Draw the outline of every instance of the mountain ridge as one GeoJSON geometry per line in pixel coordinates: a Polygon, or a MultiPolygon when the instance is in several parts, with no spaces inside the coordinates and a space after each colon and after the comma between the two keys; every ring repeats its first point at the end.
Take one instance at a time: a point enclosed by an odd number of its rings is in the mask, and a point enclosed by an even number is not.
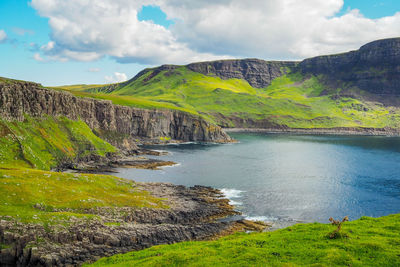
{"type": "Polygon", "coordinates": [[[289,61],[268,61],[256,59],[237,59],[201,62],[184,65],[164,65],[143,70],[131,79],[123,83],[103,86],[84,86],[60,87],[77,95],[111,100],[115,103],[151,109],[175,109],[201,116],[205,119],[225,128],[262,128],[271,129],[302,128],[306,129],[319,128],[360,128],[393,129],[400,128],[400,90],[400,37],[372,42],[363,46],[358,50],[340,54],[316,57],[299,62],[289,61]]]}
{"type": "MultiPolygon", "coordinates": [[[[223,79],[237,78],[245,80],[252,86],[256,88],[261,88],[269,86],[272,80],[288,73],[284,68],[287,68],[307,74],[311,73],[315,75],[322,74],[327,74],[331,75],[338,72],[338,66],[342,67],[346,67],[342,72],[353,73],[351,68],[349,69],[348,64],[357,64],[357,69],[359,64],[378,64],[379,66],[390,67],[394,66],[398,69],[400,60],[400,38],[390,38],[373,41],[362,46],[357,50],[329,55],[322,55],[305,59],[300,61],[290,61],[268,60],[253,58],[216,60],[191,63],[186,65],[179,65],[165,64],[158,67],[144,69],[137,74],[132,78],[124,82],[110,85],[105,85],[104,88],[110,88],[109,92],[114,88],[120,86],[124,86],[136,80],[150,71],[153,71],[155,76],[162,71],[175,69],[184,66],[193,71],[207,75],[214,75],[223,79]]],[[[400,85],[400,78],[396,79],[395,90],[385,94],[400,95],[400,85]]],[[[368,87],[366,82],[361,82],[361,89],[375,94],[379,92],[368,87]]],[[[397,78],[400,71],[389,72],[390,78],[397,78]]],[[[385,84],[385,88],[393,89],[393,86],[385,84]]],[[[345,76],[345,81],[350,81],[349,77],[345,76]]],[[[354,71],[360,71],[359,68],[354,71]]]]}

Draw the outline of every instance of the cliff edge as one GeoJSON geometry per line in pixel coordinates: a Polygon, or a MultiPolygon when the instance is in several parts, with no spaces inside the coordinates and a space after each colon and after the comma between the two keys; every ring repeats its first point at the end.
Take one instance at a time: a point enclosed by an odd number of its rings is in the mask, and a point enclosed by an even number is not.
{"type": "Polygon", "coordinates": [[[298,69],[303,73],[317,75],[323,74],[333,88],[354,87],[376,95],[400,96],[400,38],[393,38],[389,39],[378,40],[367,44],[363,46],[358,50],[340,54],[314,57],[303,61],[298,65],[298,69]]]}
{"type": "Polygon", "coordinates": [[[103,137],[116,146],[121,147],[122,143],[116,144],[112,138],[113,134],[128,137],[130,141],[138,139],[147,139],[160,140],[160,138],[170,138],[174,140],[185,141],[228,142],[232,139],[218,126],[211,124],[200,118],[190,114],[178,111],[166,110],[152,110],[135,108],[124,106],[114,105],[111,101],[77,97],[67,92],[47,89],[38,84],[30,82],[8,80],[5,82],[0,82],[0,116],[4,119],[22,121],[24,120],[24,113],[35,117],[44,115],[57,116],[64,116],[73,120],[83,120],[94,132],[105,133],[103,137]]]}

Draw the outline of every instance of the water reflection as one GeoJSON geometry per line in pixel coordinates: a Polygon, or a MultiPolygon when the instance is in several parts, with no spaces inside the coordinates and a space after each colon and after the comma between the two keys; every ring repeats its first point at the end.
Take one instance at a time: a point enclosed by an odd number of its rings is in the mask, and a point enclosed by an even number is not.
{"type": "Polygon", "coordinates": [[[181,163],[178,166],[157,171],[129,169],[121,169],[120,176],[140,181],[152,181],[169,182],[191,186],[196,184],[213,186],[222,189],[238,190],[242,192],[232,200],[239,204],[237,208],[250,217],[256,217],[275,221],[282,226],[298,221],[317,221],[326,222],[329,217],[343,217],[348,214],[352,220],[364,215],[377,216],[399,212],[400,208],[400,175],[399,171],[400,153],[400,139],[380,137],[351,137],[246,134],[233,134],[241,143],[224,145],[206,145],[196,144],[159,146],[155,147],[172,153],[161,158],[181,163]]]}

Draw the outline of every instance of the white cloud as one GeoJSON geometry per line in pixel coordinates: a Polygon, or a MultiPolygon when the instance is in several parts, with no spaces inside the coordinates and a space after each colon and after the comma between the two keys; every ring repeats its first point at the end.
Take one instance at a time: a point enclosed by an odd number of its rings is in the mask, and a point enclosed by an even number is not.
{"type": "Polygon", "coordinates": [[[15,33],[22,36],[26,34],[33,35],[34,35],[34,31],[33,30],[16,27],[14,27],[13,26],[12,31],[15,33]]]}
{"type": "Polygon", "coordinates": [[[177,18],[175,25],[171,26],[171,30],[177,37],[178,41],[188,43],[191,48],[200,51],[212,52],[216,54],[225,53],[236,56],[255,57],[270,59],[296,59],[330,53],[336,53],[358,48],[367,42],[381,38],[400,36],[400,13],[382,19],[367,19],[359,11],[354,9],[339,17],[334,16],[343,8],[343,0],[279,0],[259,1],[225,0],[215,1],[205,4],[201,1],[194,3],[187,2],[183,4],[177,0],[171,0],[162,2],[161,7],[170,17],[177,18]]]}
{"type": "Polygon", "coordinates": [[[110,76],[104,76],[106,83],[118,83],[123,82],[127,80],[127,75],[124,73],[114,72],[114,74],[110,76]]]}
{"type": "Polygon", "coordinates": [[[45,58],[44,60],[39,53],[35,53],[33,56],[34,60],[38,61],[39,62],[45,62],[45,58]]]}
{"type": "Polygon", "coordinates": [[[176,37],[168,30],[161,26],[148,21],[139,21],[136,14],[145,1],[115,0],[82,1],[78,0],[65,1],[61,0],[32,0],[32,5],[41,15],[49,18],[49,24],[52,30],[51,38],[54,43],[54,48],[45,51],[46,55],[50,56],[54,59],[70,59],[82,61],[92,61],[108,55],[120,62],[137,62],[147,64],[170,63],[179,63],[183,60],[192,61],[208,58],[215,58],[211,53],[199,53],[192,50],[184,43],[176,41],[176,37]]]}
{"type": "Polygon", "coordinates": [[[267,1],[219,0],[188,1],[168,0],[102,0],[90,1],[72,0],[68,1],[58,0],[32,0],[32,6],[43,16],[49,18],[49,23],[52,30],[51,36],[52,48],[48,44],[41,51],[52,60],[66,60],[93,61],[105,56],[110,56],[120,62],[134,62],[146,64],[177,63],[181,64],[195,61],[231,57],[255,57],[267,59],[298,59],[323,54],[341,52],[357,48],[363,44],[376,39],[400,36],[400,13],[378,19],[366,19],[358,10],[354,9],[339,17],[334,16],[343,8],[343,0],[271,0],[267,1]],[[148,5],[152,4],[160,6],[170,19],[174,19],[175,24],[166,29],[149,21],[139,21],[136,14],[143,4],[148,5]]]}
{"type": "Polygon", "coordinates": [[[100,72],[100,68],[89,68],[88,71],[91,72],[100,72]]]}
{"type": "Polygon", "coordinates": [[[41,50],[46,51],[50,51],[54,48],[55,44],[55,43],[54,41],[50,41],[45,45],[41,46],[41,50]]]}
{"type": "Polygon", "coordinates": [[[4,42],[5,40],[6,42],[7,36],[7,35],[5,31],[1,29],[0,32],[0,43],[4,42]]]}

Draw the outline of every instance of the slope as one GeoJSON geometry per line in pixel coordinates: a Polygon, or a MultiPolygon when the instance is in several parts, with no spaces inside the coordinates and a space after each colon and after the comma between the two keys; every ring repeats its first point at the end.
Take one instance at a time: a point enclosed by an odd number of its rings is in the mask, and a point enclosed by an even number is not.
{"type": "Polygon", "coordinates": [[[216,75],[207,75],[193,71],[187,66],[163,66],[158,68],[148,69],[140,73],[131,81],[111,86],[90,88],[68,87],[61,87],[61,89],[68,90],[79,96],[86,96],[112,100],[114,103],[151,109],[156,108],[176,109],[200,115],[210,121],[224,127],[275,128],[328,128],[341,127],[400,128],[400,109],[395,106],[385,106],[378,102],[366,100],[359,97],[339,95],[341,87],[331,91],[325,82],[327,77],[323,74],[318,75],[304,74],[294,68],[292,73],[288,67],[280,76],[272,79],[270,85],[264,88],[253,87],[245,79],[228,78],[224,79],[216,75]]]}
{"type": "Polygon", "coordinates": [[[244,233],[232,235],[215,241],[195,242],[187,242],[170,245],[157,246],[140,251],[117,255],[99,260],[92,266],[398,266],[400,262],[399,250],[400,246],[400,226],[399,222],[400,214],[377,218],[363,217],[358,220],[345,223],[342,230],[331,240],[330,235],[338,226],[317,223],[309,224],[298,224],[294,226],[272,232],[244,234],[244,233]]]}

